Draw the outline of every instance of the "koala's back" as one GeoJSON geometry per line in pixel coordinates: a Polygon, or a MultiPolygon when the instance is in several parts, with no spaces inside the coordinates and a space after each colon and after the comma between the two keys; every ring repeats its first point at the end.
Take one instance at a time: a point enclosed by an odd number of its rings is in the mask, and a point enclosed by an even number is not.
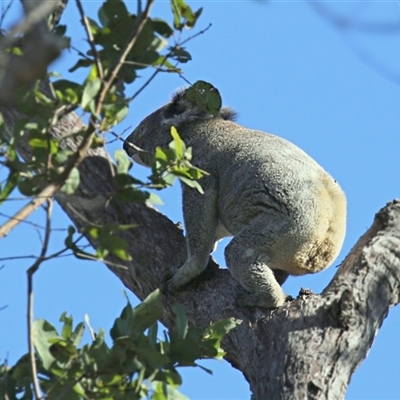
{"type": "Polygon", "coordinates": [[[310,157],[295,145],[282,138],[259,131],[247,129],[231,121],[224,121],[220,119],[212,119],[191,124],[179,132],[190,132],[189,136],[184,136],[185,143],[193,146],[194,154],[193,162],[217,178],[218,206],[218,213],[220,221],[227,231],[235,235],[252,220],[260,215],[265,215],[265,222],[276,228],[277,238],[267,245],[273,247],[270,253],[275,255],[275,260],[270,261],[272,268],[280,268],[285,263],[285,270],[294,275],[316,272],[327,267],[336,258],[344,240],[346,213],[346,200],[344,194],[334,179],[310,157]]]}

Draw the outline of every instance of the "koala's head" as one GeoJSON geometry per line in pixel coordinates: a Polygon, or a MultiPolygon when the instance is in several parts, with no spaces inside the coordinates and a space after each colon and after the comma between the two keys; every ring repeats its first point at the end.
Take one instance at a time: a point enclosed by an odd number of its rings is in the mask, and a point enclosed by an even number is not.
{"type": "Polygon", "coordinates": [[[236,114],[232,109],[223,107],[217,117],[208,112],[200,110],[195,102],[189,100],[186,96],[184,89],[174,94],[171,101],[145,118],[127,138],[124,143],[123,147],[127,154],[140,164],[150,166],[156,146],[167,147],[172,139],[170,132],[173,125],[177,130],[181,134],[180,128],[185,124],[195,121],[208,120],[212,118],[226,120],[235,120],[236,114]]]}

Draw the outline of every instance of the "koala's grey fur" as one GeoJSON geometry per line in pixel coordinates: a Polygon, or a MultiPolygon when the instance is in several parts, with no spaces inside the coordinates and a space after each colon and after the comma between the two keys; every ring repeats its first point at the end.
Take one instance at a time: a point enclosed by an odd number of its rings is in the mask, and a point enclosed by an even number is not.
{"type": "Polygon", "coordinates": [[[200,179],[204,194],[183,184],[183,214],[187,234],[188,256],[187,261],[166,284],[168,290],[174,291],[201,273],[207,265],[210,253],[219,239],[226,236],[234,236],[225,250],[226,263],[231,273],[249,293],[239,299],[242,305],[272,308],[283,305],[286,297],[280,285],[288,275],[299,275],[318,272],[328,267],[338,255],[344,239],[346,222],[346,198],[338,184],[328,173],[303,151],[285,139],[259,131],[248,129],[232,121],[236,113],[224,107],[216,117],[203,111],[185,97],[185,91],[176,94],[170,102],[145,118],[126,140],[123,148],[137,161],[149,165],[156,146],[166,147],[171,140],[170,127],[175,126],[186,145],[193,147],[193,164],[211,174],[200,179]]]}

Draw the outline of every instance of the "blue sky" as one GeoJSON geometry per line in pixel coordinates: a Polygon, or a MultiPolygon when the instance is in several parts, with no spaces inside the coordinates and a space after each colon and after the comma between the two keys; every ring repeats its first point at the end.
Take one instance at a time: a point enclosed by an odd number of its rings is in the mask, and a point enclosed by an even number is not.
{"type": "MultiPolygon", "coordinates": [[[[274,133],[291,141],[307,152],[337,179],[346,193],[348,201],[348,229],[343,249],[336,263],[340,262],[372,222],[375,213],[389,201],[400,196],[400,86],[400,30],[392,34],[359,30],[351,27],[345,30],[336,28],[309,3],[296,1],[263,2],[259,1],[191,1],[192,8],[205,7],[197,27],[189,35],[212,24],[211,29],[186,45],[194,60],[182,66],[187,80],[194,82],[199,79],[209,81],[219,88],[224,104],[235,108],[239,114],[238,122],[248,127],[274,133]]],[[[64,258],[43,265],[35,277],[35,317],[47,319],[56,325],[61,312],[69,311],[78,323],[88,313],[93,327],[109,329],[125,303],[122,284],[103,264],[64,258]]],[[[349,387],[346,399],[399,399],[400,347],[398,343],[399,307],[391,310],[376,338],[368,357],[355,373],[349,387]]],[[[0,358],[14,362],[27,351],[26,328],[26,270],[32,260],[0,261],[0,306],[8,305],[0,314],[0,358]]],[[[212,361],[203,364],[215,371],[213,377],[195,368],[182,371],[184,382],[182,391],[192,399],[249,399],[250,393],[242,374],[225,362],[212,361]]],[[[133,128],[144,117],[167,101],[174,90],[186,84],[177,75],[160,75],[132,104],[128,118],[115,130],[120,133],[133,128]]],[[[323,2],[332,13],[370,24],[400,22],[400,6],[398,1],[352,2],[323,2]]],[[[0,243],[0,257],[38,254],[40,241],[37,230],[23,223],[0,243]]],[[[319,292],[328,284],[337,269],[333,267],[314,276],[290,278],[284,286],[286,293],[296,296],[301,286],[319,292]]],[[[75,3],[71,0],[63,19],[76,47],[85,48],[85,36],[80,26],[75,3]]],[[[161,193],[165,205],[159,209],[175,221],[181,221],[180,190],[178,185],[161,193]]],[[[66,52],[52,68],[68,78],[67,70],[73,63],[73,53],[66,52]]],[[[152,15],[171,21],[168,2],[157,1],[152,15]]],[[[56,208],[53,228],[63,228],[69,221],[60,210],[56,208]]],[[[51,250],[62,248],[65,232],[55,231],[51,243],[51,250]]],[[[87,13],[92,16],[102,2],[82,1],[87,13]]],[[[10,215],[23,204],[10,201],[0,212],[10,215]]],[[[43,212],[39,210],[31,220],[43,224],[43,212]]],[[[223,266],[223,244],[215,255],[223,266]]],[[[145,175],[147,170],[135,166],[131,173],[145,175]]],[[[144,74],[130,90],[135,91],[148,75],[144,74]]],[[[108,146],[111,152],[120,147],[118,142],[108,146]]],[[[128,2],[133,12],[137,2],[128,2]]],[[[130,294],[132,303],[136,302],[134,295],[130,294]]],[[[0,214],[0,223],[5,220],[0,214]]]]}

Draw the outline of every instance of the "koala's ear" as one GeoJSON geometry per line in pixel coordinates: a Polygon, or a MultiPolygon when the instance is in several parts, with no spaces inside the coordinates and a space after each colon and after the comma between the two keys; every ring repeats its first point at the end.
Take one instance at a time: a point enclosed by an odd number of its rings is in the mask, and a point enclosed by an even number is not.
{"type": "Polygon", "coordinates": [[[222,107],[220,111],[219,115],[222,119],[232,121],[236,121],[237,117],[237,112],[234,110],[230,108],[226,107],[222,107]]]}
{"type": "Polygon", "coordinates": [[[177,92],[173,95],[172,100],[165,106],[163,110],[163,114],[162,123],[166,125],[173,125],[177,127],[181,124],[185,122],[191,121],[199,118],[204,117],[204,112],[201,111],[195,103],[189,100],[185,94],[185,90],[182,90],[177,92]]]}

